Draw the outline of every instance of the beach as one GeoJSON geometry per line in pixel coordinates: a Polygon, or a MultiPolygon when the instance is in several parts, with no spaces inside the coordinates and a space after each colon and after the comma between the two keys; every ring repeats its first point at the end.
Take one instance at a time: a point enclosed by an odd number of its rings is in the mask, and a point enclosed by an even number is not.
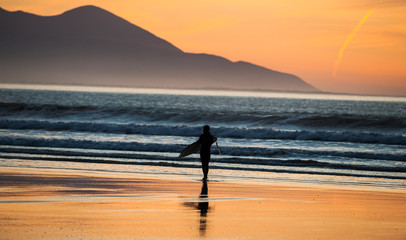
{"type": "Polygon", "coordinates": [[[406,132],[406,98],[391,98],[314,94],[250,93],[220,91],[191,93],[187,90],[165,91],[138,89],[96,89],[84,87],[71,89],[46,86],[0,87],[0,239],[406,239],[406,132]],[[219,139],[211,149],[209,181],[204,185],[199,154],[179,158],[179,152],[198,140],[205,124],[210,124],[210,132],[219,139]]]}
{"type": "Polygon", "coordinates": [[[96,172],[2,167],[0,171],[0,239],[239,239],[404,239],[406,235],[406,195],[405,191],[373,190],[362,190],[358,189],[274,184],[209,181],[206,186],[200,181],[181,181],[139,174],[108,175],[96,172]]]}

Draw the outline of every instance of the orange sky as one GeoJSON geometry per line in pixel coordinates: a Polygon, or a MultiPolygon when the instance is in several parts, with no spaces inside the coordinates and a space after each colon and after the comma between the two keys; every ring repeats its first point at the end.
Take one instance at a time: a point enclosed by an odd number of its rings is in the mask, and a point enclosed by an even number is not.
{"type": "Polygon", "coordinates": [[[21,10],[42,15],[56,15],[75,7],[92,4],[105,9],[167,40],[186,52],[203,52],[223,56],[233,61],[244,60],[275,70],[294,74],[323,91],[359,93],[406,95],[406,13],[406,0],[329,0],[298,0],[280,1],[258,0],[206,0],[202,1],[180,0],[100,0],[96,1],[86,0],[72,0],[68,1],[56,0],[4,0],[0,2],[0,7],[10,11],[21,10]],[[341,50],[341,59],[337,65],[341,50]],[[332,76],[336,67],[335,77],[332,76]]]}

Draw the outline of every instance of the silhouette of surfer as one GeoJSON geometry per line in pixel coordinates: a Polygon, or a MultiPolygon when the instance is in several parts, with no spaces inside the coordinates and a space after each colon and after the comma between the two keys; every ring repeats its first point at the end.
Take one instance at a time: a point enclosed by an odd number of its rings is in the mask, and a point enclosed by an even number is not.
{"type": "Polygon", "coordinates": [[[212,135],[211,136],[210,130],[210,126],[206,125],[203,128],[203,133],[200,137],[198,141],[201,145],[200,152],[200,157],[202,165],[202,169],[204,177],[203,176],[203,181],[207,181],[208,174],[209,170],[209,165],[211,154],[211,145],[218,139],[212,135]]]}

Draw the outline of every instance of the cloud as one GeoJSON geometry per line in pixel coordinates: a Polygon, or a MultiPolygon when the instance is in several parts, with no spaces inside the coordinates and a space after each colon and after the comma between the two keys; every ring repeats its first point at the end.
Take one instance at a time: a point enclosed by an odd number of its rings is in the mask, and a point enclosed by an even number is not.
{"type": "Polygon", "coordinates": [[[334,71],[333,71],[332,75],[335,79],[336,76],[336,73],[338,69],[338,67],[341,61],[343,53],[350,41],[355,35],[363,24],[373,12],[373,10],[370,10],[361,20],[357,25],[352,32],[348,37],[341,49],[340,48],[339,56],[334,67],[334,71]]]}

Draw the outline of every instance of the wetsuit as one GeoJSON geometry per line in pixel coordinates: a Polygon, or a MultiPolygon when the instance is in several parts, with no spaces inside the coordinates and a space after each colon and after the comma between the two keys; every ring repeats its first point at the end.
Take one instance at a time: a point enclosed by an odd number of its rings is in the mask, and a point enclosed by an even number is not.
{"type": "Polygon", "coordinates": [[[198,141],[201,145],[200,153],[200,157],[202,165],[203,175],[204,173],[204,179],[207,179],[208,172],[210,159],[211,153],[210,148],[211,150],[211,145],[215,142],[215,138],[208,132],[205,133],[201,135],[198,141]]]}

